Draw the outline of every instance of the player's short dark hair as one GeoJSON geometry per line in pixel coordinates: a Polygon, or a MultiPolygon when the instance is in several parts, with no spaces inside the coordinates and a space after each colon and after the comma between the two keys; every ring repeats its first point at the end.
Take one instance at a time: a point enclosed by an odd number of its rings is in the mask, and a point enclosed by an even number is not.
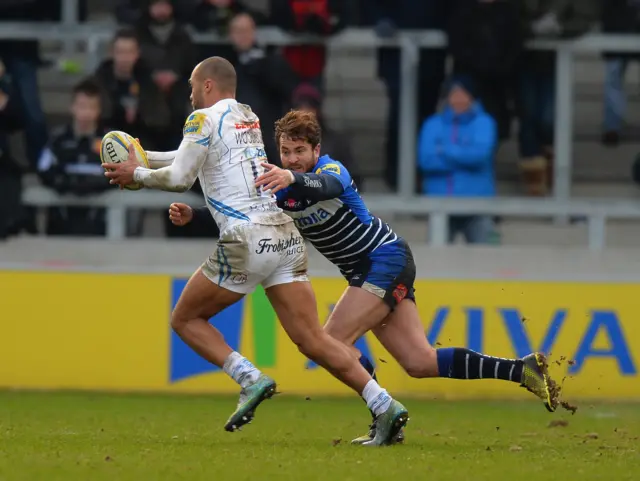
{"type": "Polygon", "coordinates": [[[83,94],[89,97],[100,97],[102,92],[101,86],[95,79],[91,78],[86,78],[74,86],[72,93],[74,98],[79,94],[83,94]]]}
{"type": "Polygon", "coordinates": [[[321,127],[316,115],[314,112],[299,110],[291,110],[283,117],[275,122],[275,139],[278,146],[280,145],[280,139],[284,136],[294,140],[302,140],[309,143],[314,148],[321,143],[321,127]]]}
{"type": "Polygon", "coordinates": [[[138,36],[135,29],[131,27],[124,27],[117,30],[112,40],[112,44],[115,44],[119,40],[132,40],[139,44],[138,36]]]}

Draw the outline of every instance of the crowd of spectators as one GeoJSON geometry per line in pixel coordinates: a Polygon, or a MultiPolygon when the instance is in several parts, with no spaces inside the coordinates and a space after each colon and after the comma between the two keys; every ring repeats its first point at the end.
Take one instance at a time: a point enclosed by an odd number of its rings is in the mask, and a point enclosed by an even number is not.
{"type": "MultiPolygon", "coordinates": [[[[640,0],[270,0],[270,15],[254,8],[249,0],[118,0],[113,11],[119,25],[110,44],[110,52],[95,72],[75,86],[67,124],[47,126],[38,93],[37,72],[43,64],[36,41],[0,40],[0,210],[0,237],[37,230],[33,212],[19,204],[23,169],[12,155],[7,136],[16,131],[24,131],[29,170],[37,172],[43,184],[61,194],[91,195],[109,188],[101,176],[98,147],[104,131],[122,129],[139,138],[148,150],[174,150],[180,140],[181,126],[190,109],[188,79],[193,67],[202,59],[216,54],[229,59],[238,71],[238,101],[251,105],[261,119],[266,152],[272,162],[279,163],[272,123],[292,107],[314,110],[318,115],[324,128],[323,149],[342,160],[359,177],[348,136],[327,124],[323,111],[327,49],[317,45],[293,45],[279,49],[258,43],[255,30],[262,25],[277,26],[289,33],[331,36],[350,26],[371,27],[379,37],[388,38],[405,29],[435,29],[448,33],[448,46],[444,49],[422,49],[419,54],[417,114],[419,191],[429,196],[495,196],[494,159],[502,141],[517,135],[524,191],[533,196],[547,196],[552,183],[555,82],[555,52],[528,50],[525,42],[533,37],[570,38],[584,34],[597,24],[608,33],[640,33],[640,0]],[[214,32],[229,39],[229,44],[195,45],[189,32],[214,32]],[[453,59],[451,72],[447,72],[447,58],[453,59]],[[511,131],[517,118],[518,133],[511,131]]],[[[384,84],[389,102],[384,177],[390,188],[397,188],[398,119],[400,114],[400,53],[396,47],[377,48],[377,75],[384,84]]],[[[627,65],[640,56],[607,52],[602,142],[608,146],[618,145],[625,115],[623,81],[627,65]]],[[[105,213],[95,208],[49,208],[45,230],[48,235],[105,235],[105,213]]],[[[60,0],[0,0],[0,19],[38,21],[60,19],[60,0]]],[[[451,219],[450,234],[462,233],[468,242],[486,242],[492,229],[491,218],[464,216],[451,219]]],[[[143,213],[132,213],[129,235],[140,234],[143,213]]],[[[166,235],[212,235],[187,229],[177,230],[167,223],[166,235]]],[[[87,17],[86,1],[80,1],[80,21],[87,17]]]]}

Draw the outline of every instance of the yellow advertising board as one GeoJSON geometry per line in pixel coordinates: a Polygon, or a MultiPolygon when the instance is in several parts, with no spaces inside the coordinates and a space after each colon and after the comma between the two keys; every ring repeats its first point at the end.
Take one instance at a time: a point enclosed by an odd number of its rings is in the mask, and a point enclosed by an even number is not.
{"type": "MultiPolygon", "coordinates": [[[[238,387],[217,368],[199,359],[169,328],[169,314],[187,280],[168,276],[71,273],[0,272],[2,311],[0,323],[0,387],[211,392],[237,392],[238,387]]],[[[568,359],[571,363],[552,364],[552,373],[560,380],[566,376],[565,391],[569,397],[618,398],[640,398],[638,359],[640,352],[640,333],[635,296],[640,290],[640,285],[511,281],[461,281],[421,280],[416,285],[418,305],[427,338],[437,346],[460,346],[502,357],[519,357],[533,350],[548,352],[552,360],[568,359]]],[[[213,318],[212,323],[223,332],[228,342],[278,381],[281,392],[302,394],[347,394],[349,390],[297,352],[278,324],[262,290],[213,318]]],[[[375,361],[381,384],[394,393],[425,395],[432,397],[503,397],[526,398],[527,392],[510,383],[492,380],[410,379],[370,334],[359,340],[357,346],[375,361]]],[[[339,278],[317,278],[313,280],[321,319],[325,319],[346,285],[339,278]]]]}

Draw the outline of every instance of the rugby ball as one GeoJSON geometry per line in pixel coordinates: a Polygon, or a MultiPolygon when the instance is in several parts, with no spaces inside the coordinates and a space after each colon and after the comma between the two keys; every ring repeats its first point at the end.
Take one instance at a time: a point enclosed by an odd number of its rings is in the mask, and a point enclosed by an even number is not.
{"type": "MultiPolygon", "coordinates": [[[[125,132],[121,131],[109,131],[103,138],[101,144],[100,155],[102,164],[109,163],[118,163],[125,162],[128,158],[128,148],[132,143],[135,147],[136,155],[138,162],[142,167],[149,168],[148,159],[146,153],[138,142],[131,136],[125,132]]],[[[143,185],[135,183],[124,187],[129,190],[138,190],[143,188],[143,185]]]]}

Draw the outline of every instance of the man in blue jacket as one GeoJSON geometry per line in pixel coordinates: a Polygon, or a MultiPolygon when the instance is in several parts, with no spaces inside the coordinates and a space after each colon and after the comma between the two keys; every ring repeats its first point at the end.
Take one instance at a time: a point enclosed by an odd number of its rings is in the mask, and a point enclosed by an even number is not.
{"type": "MultiPolygon", "coordinates": [[[[430,196],[485,197],[495,197],[494,156],[497,145],[497,132],[495,120],[485,112],[479,101],[475,100],[472,80],[465,76],[452,77],[449,89],[447,104],[443,111],[428,118],[424,123],[419,137],[418,150],[418,162],[423,175],[423,192],[430,196]]],[[[462,233],[468,243],[486,243],[493,229],[492,220],[489,216],[475,215],[450,216],[449,229],[450,243],[458,233],[462,233]]]]}

